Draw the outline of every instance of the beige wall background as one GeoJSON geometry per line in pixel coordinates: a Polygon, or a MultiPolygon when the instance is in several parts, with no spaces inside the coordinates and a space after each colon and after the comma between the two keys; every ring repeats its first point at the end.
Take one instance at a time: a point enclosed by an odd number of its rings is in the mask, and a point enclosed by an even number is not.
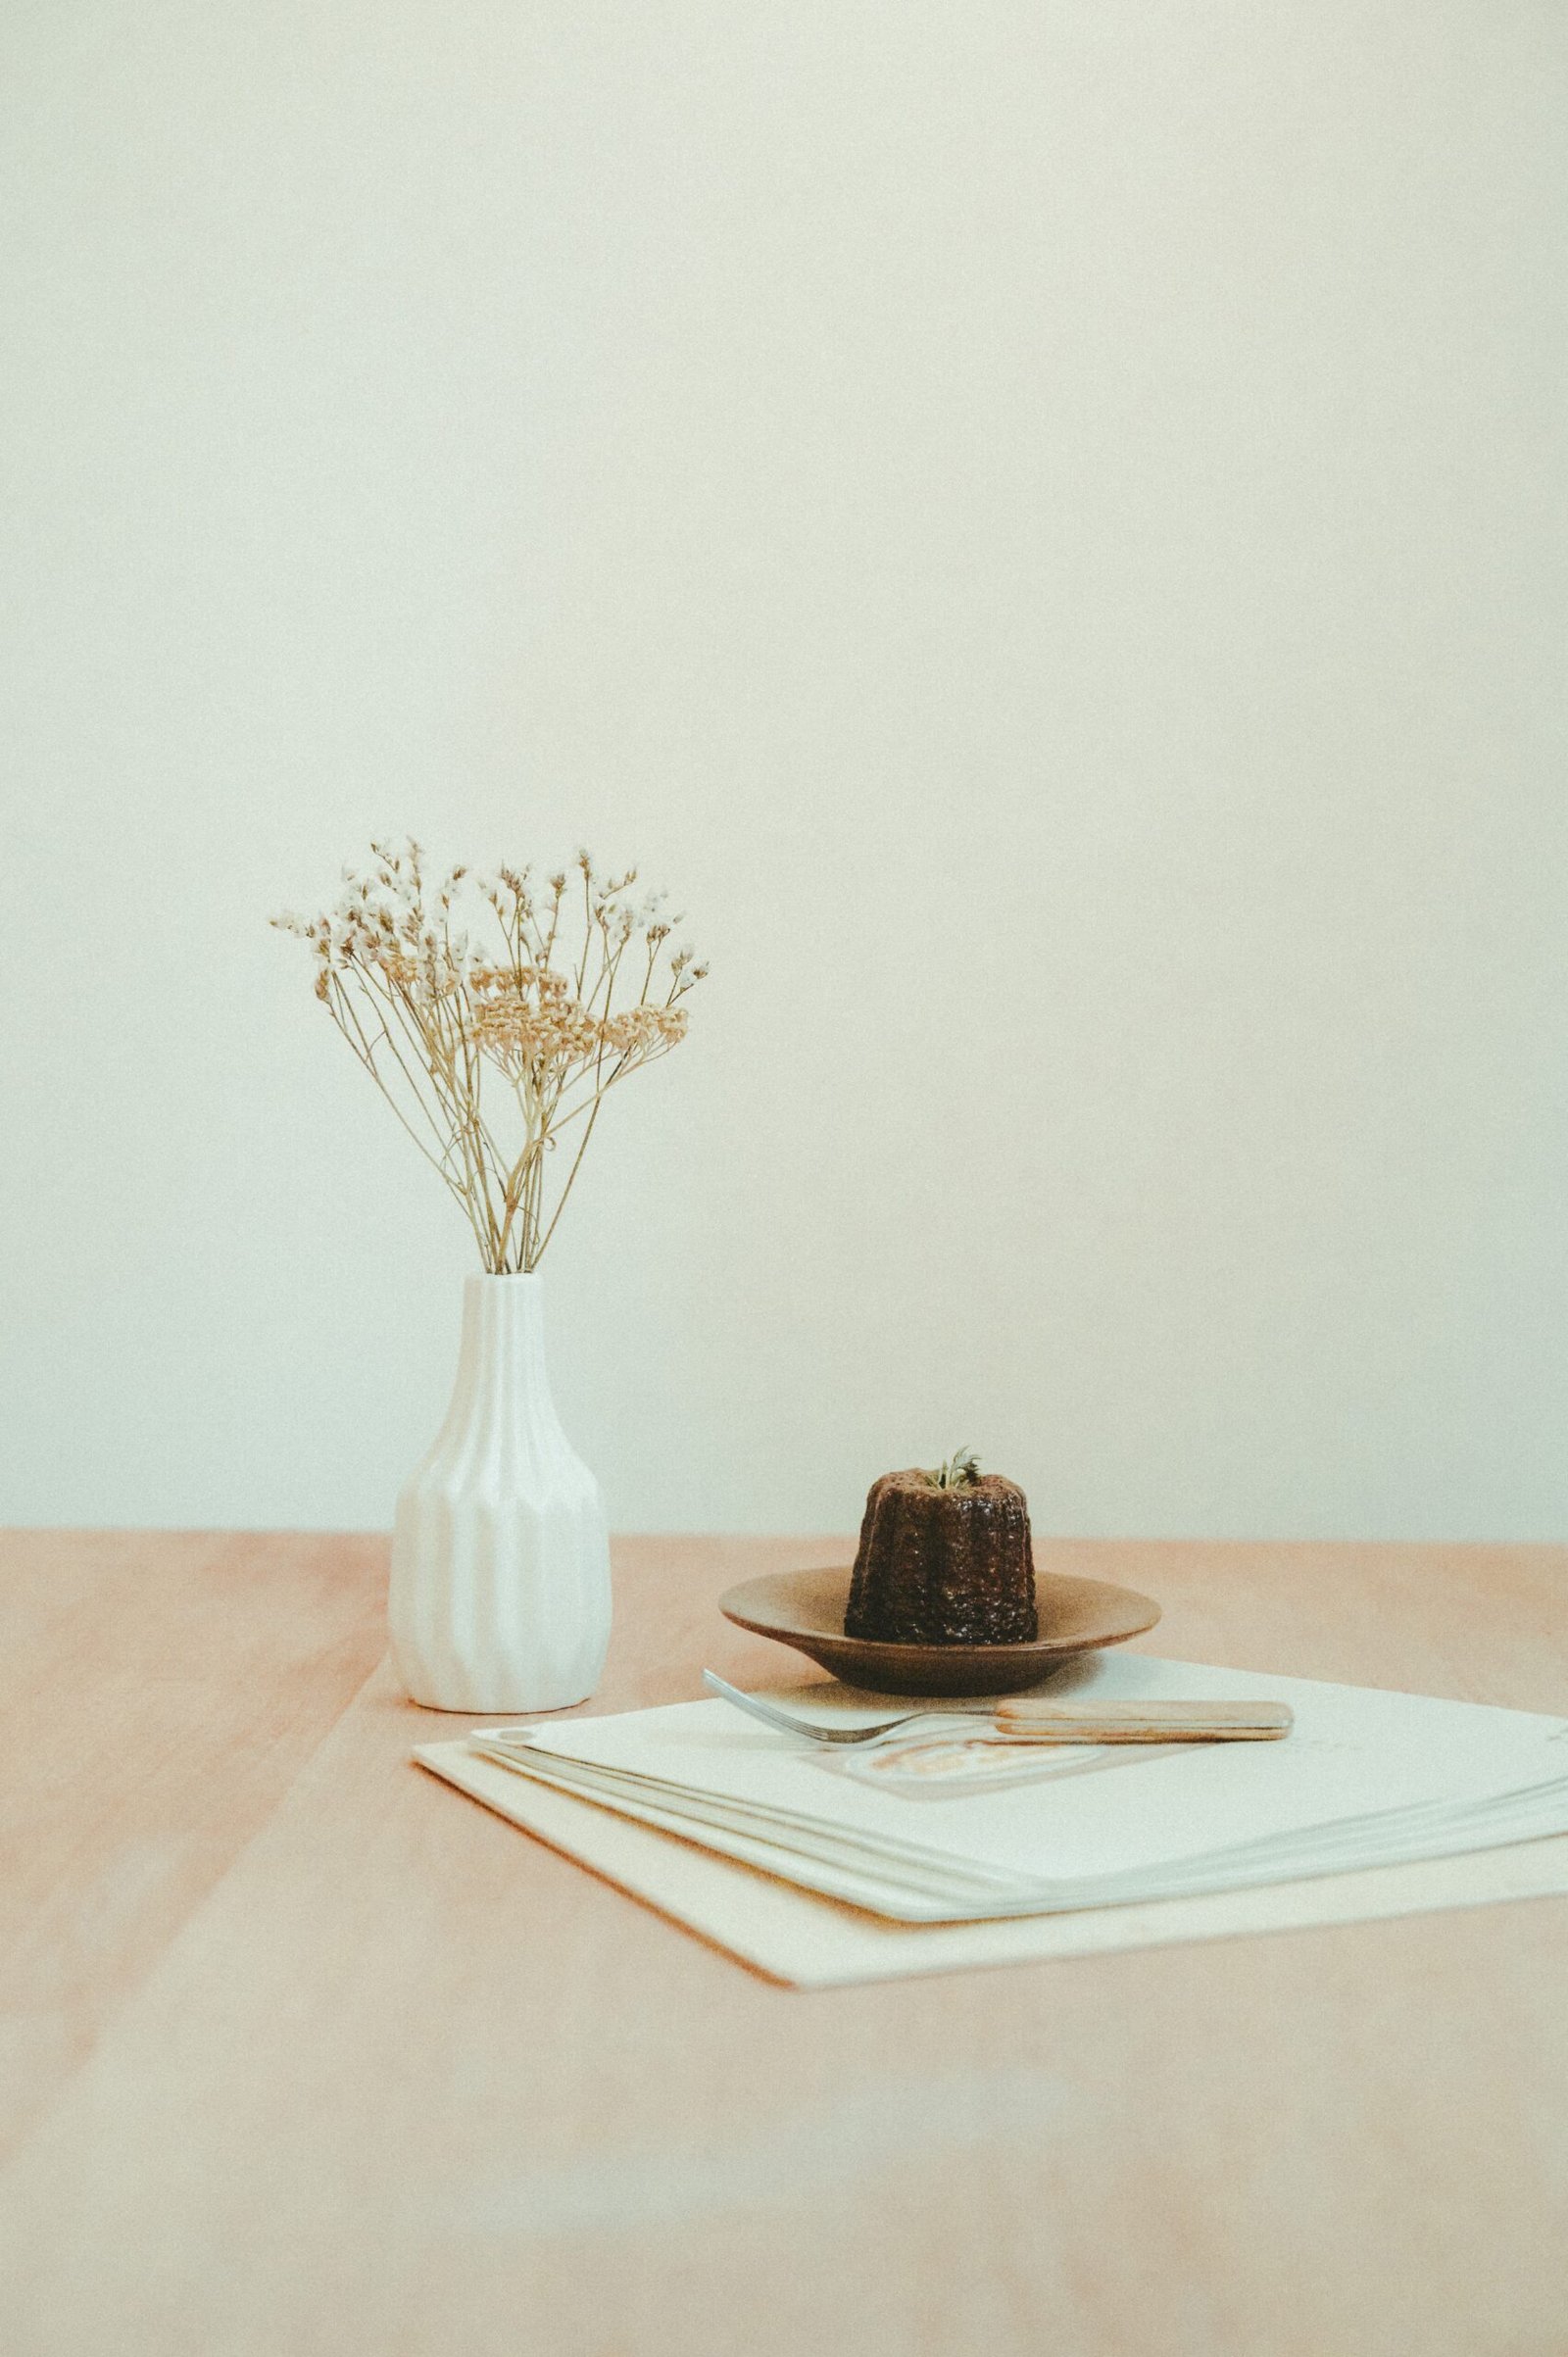
{"type": "Polygon", "coordinates": [[[774,9],[691,0],[251,0],[12,5],[0,29],[6,615],[3,1517],[40,1521],[380,1526],[450,1388],[466,1235],[311,1000],[305,956],[265,918],[323,899],[371,832],[414,829],[442,857],[567,856],[580,840],[673,886],[714,966],[683,1051],[616,1098],[546,1267],[563,1414],[624,1528],[849,1529],[872,1474],[969,1443],[1026,1484],[1042,1529],[1097,1533],[1568,1537],[1568,1130],[1563,437],[1568,18],[1510,0],[807,0],[774,9]]]}

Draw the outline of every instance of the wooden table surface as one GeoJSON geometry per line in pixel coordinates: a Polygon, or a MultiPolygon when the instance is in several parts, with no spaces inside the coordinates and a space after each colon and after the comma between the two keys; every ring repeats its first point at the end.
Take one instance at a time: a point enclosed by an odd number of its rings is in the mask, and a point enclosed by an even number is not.
{"type": "MultiPolygon", "coordinates": [[[[31,1533],[0,1542],[0,1641],[6,1665],[0,2350],[30,2357],[1562,2357],[1568,2342],[1568,1902],[1555,1900],[808,1994],[777,1989],[406,1764],[411,1743],[468,1725],[404,1703],[380,1662],[386,1543],[365,1538],[31,1533]]],[[[1056,1543],[1051,1567],[1118,1578],[1164,1599],[1166,1618],[1145,1645],[1171,1654],[1568,1712],[1568,1549],[1056,1543]]],[[[777,1662],[775,1649],[717,1621],[711,1598],[730,1580],[793,1562],[844,1560],[844,1544],[658,1539],[617,1547],[617,1628],[597,1708],[689,1697],[704,1660],[743,1681],[777,1662]]]]}

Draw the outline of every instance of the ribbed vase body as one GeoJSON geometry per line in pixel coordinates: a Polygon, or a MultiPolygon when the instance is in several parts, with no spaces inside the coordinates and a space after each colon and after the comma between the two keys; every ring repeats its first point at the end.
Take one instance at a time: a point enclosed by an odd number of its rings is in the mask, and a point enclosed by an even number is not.
{"type": "Polygon", "coordinates": [[[434,1708],[506,1715],[566,1707],[590,1694],[602,1670],[612,1622],[607,1524],[597,1482],[569,1446],[552,1403],[545,1359],[540,1277],[476,1275],[466,1278],[458,1382],[435,1444],[399,1493],[395,1521],[389,1616],[394,1662],[412,1699],[434,1708]]]}

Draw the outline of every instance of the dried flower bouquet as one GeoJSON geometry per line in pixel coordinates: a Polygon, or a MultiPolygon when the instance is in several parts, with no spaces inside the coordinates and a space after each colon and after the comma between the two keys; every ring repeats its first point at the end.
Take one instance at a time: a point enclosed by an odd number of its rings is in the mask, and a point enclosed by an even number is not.
{"type": "Polygon", "coordinates": [[[686,996],[709,969],[671,937],[682,920],[662,914],[663,893],[633,902],[637,873],[602,874],[587,853],[538,884],[527,866],[480,876],[462,866],[428,877],[421,848],[412,841],[400,848],[374,843],[370,869],[344,868],[344,891],[333,909],[312,920],[286,914],[271,921],[311,943],[317,961],[316,990],[348,1043],[469,1219],[485,1270],[497,1275],[533,1271],[554,1233],[609,1089],[672,1049],[687,1033],[686,996]],[[563,1138],[570,1148],[559,1185],[551,1177],[563,1138]]]}

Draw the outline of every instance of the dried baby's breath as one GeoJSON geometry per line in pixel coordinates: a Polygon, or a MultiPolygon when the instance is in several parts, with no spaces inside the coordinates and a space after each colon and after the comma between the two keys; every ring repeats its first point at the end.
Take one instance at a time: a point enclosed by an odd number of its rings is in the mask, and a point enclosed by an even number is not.
{"type": "Polygon", "coordinates": [[[505,866],[486,876],[462,866],[431,875],[421,846],[372,844],[369,867],[343,869],[343,890],[332,909],[311,920],[282,915],[272,921],[311,944],[316,992],[414,1140],[466,1211],[487,1269],[497,1274],[530,1271],[542,1256],[581,1164],[604,1097],[615,1083],[670,1051],[686,1034],[688,1015],[681,1002],[709,970],[671,937],[683,919],[664,914],[662,894],[635,901],[636,870],[606,874],[581,851],[572,867],[536,879],[532,869],[505,866]],[[559,1185],[549,1183],[558,1144],[575,1128],[559,1185]]]}

